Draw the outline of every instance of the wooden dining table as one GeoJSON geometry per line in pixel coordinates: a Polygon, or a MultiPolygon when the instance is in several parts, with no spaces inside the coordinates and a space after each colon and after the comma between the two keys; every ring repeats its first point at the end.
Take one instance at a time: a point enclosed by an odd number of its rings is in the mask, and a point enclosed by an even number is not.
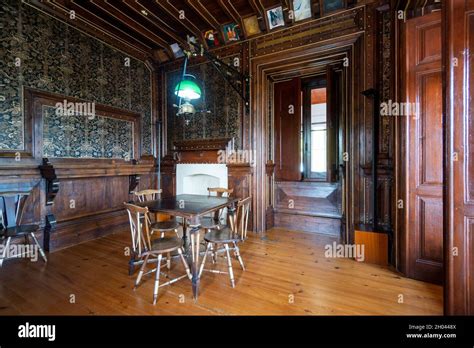
{"type": "Polygon", "coordinates": [[[192,288],[194,300],[197,300],[199,289],[199,281],[200,232],[201,234],[200,217],[211,214],[221,209],[228,208],[228,220],[231,228],[234,229],[236,216],[235,217],[236,205],[239,199],[235,197],[219,197],[205,195],[183,194],[152,201],[142,202],[137,205],[147,207],[150,213],[160,213],[183,218],[183,238],[185,251],[192,273],[192,288]],[[188,237],[188,225],[190,229],[188,237]]]}

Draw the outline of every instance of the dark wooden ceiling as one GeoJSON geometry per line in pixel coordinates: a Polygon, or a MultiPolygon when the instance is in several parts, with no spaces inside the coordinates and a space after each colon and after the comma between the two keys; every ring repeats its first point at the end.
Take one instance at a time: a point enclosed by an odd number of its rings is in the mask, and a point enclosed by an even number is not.
{"type": "MultiPolygon", "coordinates": [[[[188,35],[196,37],[202,43],[204,31],[213,30],[222,35],[223,24],[235,23],[243,26],[243,18],[254,15],[258,18],[262,34],[269,32],[265,20],[266,10],[278,6],[282,6],[285,14],[285,26],[293,25],[292,20],[288,18],[288,13],[291,8],[292,0],[23,0],[27,3],[67,22],[76,27],[93,35],[114,46],[119,47],[124,51],[131,55],[144,60],[149,59],[159,62],[164,62],[174,58],[170,45],[174,43],[185,43],[188,35]]],[[[320,17],[320,0],[311,0],[313,18],[320,17]]],[[[358,0],[345,0],[347,7],[354,6],[358,0]]]]}
{"type": "MultiPolygon", "coordinates": [[[[174,58],[170,46],[174,43],[185,43],[188,35],[193,36],[202,42],[204,31],[215,30],[222,36],[222,26],[229,23],[238,23],[242,28],[242,19],[253,15],[257,15],[263,34],[266,30],[264,16],[266,9],[281,5],[286,13],[290,8],[290,0],[26,0],[25,2],[61,19],[113,45],[121,47],[125,51],[137,57],[144,58],[152,58],[161,62],[174,58]],[[70,18],[73,10],[74,16],[70,18]]],[[[318,6],[319,0],[313,0],[313,6],[318,6]]],[[[292,21],[287,21],[289,26],[292,21]]]]}

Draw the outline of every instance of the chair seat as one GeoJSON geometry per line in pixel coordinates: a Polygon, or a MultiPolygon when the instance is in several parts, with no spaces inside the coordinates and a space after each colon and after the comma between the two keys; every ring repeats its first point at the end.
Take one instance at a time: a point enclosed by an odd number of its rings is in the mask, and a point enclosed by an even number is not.
{"type": "Polygon", "coordinates": [[[35,232],[39,229],[39,225],[35,225],[31,224],[33,225],[23,225],[11,227],[1,230],[0,231],[0,235],[6,237],[11,237],[22,236],[30,234],[35,232]]]}
{"type": "Polygon", "coordinates": [[[152,248],[149,252],[145,252],[144,254],[149,253],[154,254],[171,252],[180,248],[183,246],[183,240],[179,238],[175,237],[166,237],[164,238],[159,238],[152,240],[152,248]]]}
{"type": "Polygon", "coordinates": [[[229,243],[236,242],[240,241],[239,237],[233,234],[231,229],[229,227],[225,227],[222,229],[213,229],[209,232],[204,235],[204,240],[211,243],[229,243]]]}
{"type": "Polygon", "coordinates": [[[167,221],[155,222],[150,225],[151,230],[160,231],[169,231],[177,229],[180,225],[179,224],[176,220],[171,220],[167,221]]]}
{"type": "Polygon", "coordinates": [[[209,216],[205,216],[205,217],[200,218],[200,223],[202,228],[207,229],[219,228],[217,227],[220,226],[220,222],[215,220],[214,218],[209,216]]]}
{"type": "MultiPolygon", "coordinates": [[[[210,229],[219,229],[220,225],[221,226],[223,225],[219,222],[216,222],[213,217],[201,217],[200,220],[199,227],[203,229],[209,230],[210,229]]],[[[197,226],[197,225],[189,223],[188,222],[188,227],[192,228],[197,226]]]]}

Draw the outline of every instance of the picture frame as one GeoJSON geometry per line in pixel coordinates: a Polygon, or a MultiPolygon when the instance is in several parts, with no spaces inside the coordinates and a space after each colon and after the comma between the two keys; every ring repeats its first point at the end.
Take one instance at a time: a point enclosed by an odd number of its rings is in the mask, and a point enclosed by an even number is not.
{"type": "Polygon", "coordinates": [[[283,7],[280,5],[267,9],[266,12],[265,18],[267,27],[269,31],[282,27],[285,27],[285,20],[283,12],[283,7]]]}
{"type": "Polygon", "coordinates": [[[322,16],[346,9],[346,0],[320,0],[320,15],[322,16]]]}
{"type": "Polygon", "coordinates": [[[222,41],[219,32],[215,30],[211,29],[209,29],[203,33],[204,40],[208,48],[210,49],[222,46],[222,41]]]}
{"type": "Polygon", "coordinates": [[[176,59],[184,57],[184,53],[178,43],[174,43],[170,45],[172,51],[176,59]]]}
{"type": "Polygon", "coordinates": [[[229,43],[240,41],[241,37],[241,32],[240,27],[238,24],[231,22],[233,23],[229,23],[222,26],[222,30],[224,38],[224,42],[229,43]]]}
{"type": "Polygon", "coordinates": [[[247,38],[252,37],[261,33],[262,33],[257,15],[251,15],[246,17],[242,18],[242,23],[245,37],[247,38]]]}
{"type": "Polygon", "coordinates": [[[312,7],[313,5],[312,0],[291,0],[291,9],[293,12],[293,21],[294,23],[312,19],[313,17],[313,11],[312,7]]]}

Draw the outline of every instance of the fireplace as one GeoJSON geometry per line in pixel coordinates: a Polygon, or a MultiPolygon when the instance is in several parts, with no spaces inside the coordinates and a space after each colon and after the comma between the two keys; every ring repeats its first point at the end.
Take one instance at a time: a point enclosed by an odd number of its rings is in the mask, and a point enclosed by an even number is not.
{"type": "Polygon", "coordinates": [[[228,188],[228,169],[226,164],[215,164],[205,163],[198,164],[178,163],[176,166],[176,194],[201,194],[208,195],[207,187],[219,187],[228,188]]]}

